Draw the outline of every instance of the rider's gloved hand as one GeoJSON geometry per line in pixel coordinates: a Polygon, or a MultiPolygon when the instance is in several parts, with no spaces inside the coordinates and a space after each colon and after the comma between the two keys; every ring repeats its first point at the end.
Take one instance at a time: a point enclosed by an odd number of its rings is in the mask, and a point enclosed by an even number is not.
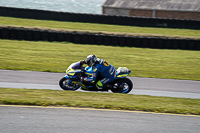
{"type": "Polygon", "coordinates": [[[81,60],[80,63],[80,65],[86,64],[86,61],[85,60],[81,60]]]}
{"type": "Polygon", "coordinates": [[[81,60],[80,63],[81,67],[81,71],[84,72],[85,72],[85,67],[83,67],[83,64],[86,64],[86,61],[85,60],[81,60]]]}

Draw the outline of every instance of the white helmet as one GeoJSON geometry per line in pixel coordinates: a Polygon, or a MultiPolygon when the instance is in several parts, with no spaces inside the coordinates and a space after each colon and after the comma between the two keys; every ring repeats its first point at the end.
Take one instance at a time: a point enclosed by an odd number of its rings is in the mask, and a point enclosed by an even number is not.
{"type": "Polygon", "coordinates": [[[87,65],[90,67],[94,65],[95,65],[96,61],[97,61],[97,57],[95,55],[91,54],[92,55],[87,56],[86,61],[87,65]]]}

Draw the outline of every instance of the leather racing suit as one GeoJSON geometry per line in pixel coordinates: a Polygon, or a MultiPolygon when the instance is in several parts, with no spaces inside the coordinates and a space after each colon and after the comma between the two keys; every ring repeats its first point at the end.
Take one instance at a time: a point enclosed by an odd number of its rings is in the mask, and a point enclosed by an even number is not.
{"type": "Polygon", "coordinates": [[[86,71],[89,76],[87,77],[86,77],[85,81],[92,83],[94,83],[96,80],[99,74],[104,78],[100,80],[96,83],[96,87],[99,89],[102,89],[103,86],[108,83],[114,81],[114,79],[116,76],[116,68],[112,65],[108,63],[104,60],[102,59],[98,59],[94,66],[88,67],[90,66],[86,67],[86,71]]]}

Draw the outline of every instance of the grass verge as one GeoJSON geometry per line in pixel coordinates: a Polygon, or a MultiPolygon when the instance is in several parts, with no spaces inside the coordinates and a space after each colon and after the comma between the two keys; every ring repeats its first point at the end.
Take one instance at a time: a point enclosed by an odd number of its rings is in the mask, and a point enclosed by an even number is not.
{"type": "Polygon", "coordinates": [[[68,43],[46,42],[17,41],[13,40],[0,40],[0,69],[15,70],[43,71],[50,72],[65,72],[66,68],[72,63],[81,60],[85,59],[88,54],[94,54],[98,57],[106,60],[110,63],[117,67],[127,67],[132,70],[131,76],[141,77],[164,78],[179,79],[196,80],[200,80],[200,51],[178,50],[156,49],[125,47],[102,46],[94,45],[83,45],[68,43]]]}
{"type": "Polygon", "coordinates": [[[166,37],[185,38],[189,38],[200,39],[200,30],[181,29],[163,28],[157,28],[129,26],[112,25],[104,24],[87,23],[71,22],[52,21],[46,20],[23,19],[22,18],[2,17],[0,15],[0,25],[3,26],[17,26],[35,28],[43,29],[62,30],[81,31],[94,32],[96,33],[113,34],[134,35],[132,36],[161,36],[166,37]]]}
{"type": "Polygon", "coordinates": [[[56,106],[79,107],[85,107],[103,109],[126,110],[137,111],[141,111],[161,113],[187,114],[200,115],[200,99],[173,98],[165,97],[158,97],[148,96],[136,95],[122,94],[106,93],[84,92],[65,91],[57,90],[47,90],[25,89],[17,89],[5,88],[1,88],[0,95],[0,104],[21,105],[25,105],[48,106],[56,106]]]}

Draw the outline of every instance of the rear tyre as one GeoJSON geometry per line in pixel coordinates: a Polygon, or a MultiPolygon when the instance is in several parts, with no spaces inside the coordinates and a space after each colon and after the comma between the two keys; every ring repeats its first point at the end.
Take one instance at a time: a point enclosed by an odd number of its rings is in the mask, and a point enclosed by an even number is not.
{"type": "Polygon", "coordinates": [[[64,77],[61,79],[60,78],[59,85],[63,90],[76,90],[80,87],[78,85],[74,84],[71,80],[64,77]]]}
{"type": "Polygon", "coordinates": [[[128,93],[132,90],[133,86],[132,81],[130,79],[126,78],[121,78],[123,79],[118,79],[114,81],[113,81],[112,85],[114,87],[110,90],[114,93],[123,93],[127,94],[128,93]]]}

